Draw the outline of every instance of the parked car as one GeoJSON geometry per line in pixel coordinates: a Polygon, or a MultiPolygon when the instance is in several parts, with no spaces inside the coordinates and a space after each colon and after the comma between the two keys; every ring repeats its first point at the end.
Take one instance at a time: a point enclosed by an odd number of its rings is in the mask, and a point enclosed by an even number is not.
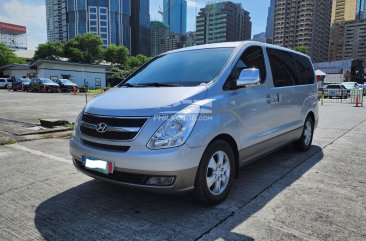
{"type": "Polygon", "coordinates": [[[342,84],[348,91],[349,94],[350,92],[350,91],[355,89],[359,89],[358,84],[357,82],[343,82],[342,84]]]}
{"type": "Polygon", "coordinates": [[[0,88],[9,89],[7,88],[12,88],[12,80],[7,78],[0,78],[0,88]]]}
{"type": "Polygon", "coordinates": [[[359,89],[363,91],[363,95],[366,96],[366,84],[365,83],[360,85],[359,84],[359,89]]]}
{"type": "Polygon", "coordinates": [[[331,97],[329,98],[337,97],[342,99],[345,98],[345,100],[348,96],[348,89],[342,84],[329,84],[324,90],[324,98],[326,98],[331,97]]]}
{"type": "Polygon", "coordinates": [[[19,79],[14,83],[13,87],[13,91],[20,91],[22,90],[22,86],[24,86],[24,91],[28,91],[31,80],[32,79],[25,79],[21,78],[23,79],[19,79]]]}
{"type": "Polygon", "coordinates": [[[43,91],[50,92],[60,92],[60,88],[58,84],[55,83],[51,80],[47,78],[40,78],[36,79],[33,79],[30,83],[29,88],[28,86],[28,91],[33,92],[45,92],[43,91]]]}
{"type": "Polygon", "coordinates": [[[67,79],[58,79],[53,81],[59,85],[62,92],[70,92],[74,91],[74,87],[75,87],[77,91],[78,89],[78,85],[74,83],[67,79]]]}
{"type": "Polygon", "coordinates": [[[137,70],[122,83],[89,102],[77,118],[70,142],[70,151],[76,168],[89,176],[113,183],[160,192],[182,192],[193,191],[198,200],[211,205],[223,201],[229,193],[240,167],[290,142],[299,150],[306,151],[310,149],[314,131],[318,122],[318,110],[317,87],[312,63],[308,56],[285,48],[257,42],[246,41],[241,42],[209,44],[176,50],[158,56],[137,70]]]}

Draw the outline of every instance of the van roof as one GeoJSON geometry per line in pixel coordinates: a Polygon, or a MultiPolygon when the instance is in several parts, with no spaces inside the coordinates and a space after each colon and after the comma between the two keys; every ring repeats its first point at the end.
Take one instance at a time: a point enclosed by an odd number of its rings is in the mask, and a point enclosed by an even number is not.
{"type": "Polygon", "coordinates": [[[305,56],[309,58],[310,58],[308,55],[286,48],[271,44],[264,43],[255,41],[239,41],[235,42],[226,42],[209,44],[199,45],[194,46],[190,47],[182,48],[174,50],[165,53],[163,54],[168,54],[178,52],[201,49],[216,48],[234,48],[243,47],[246,45],[250,45],[254,44],[260,46],[273,48],[282,50],[295,53],[301,55],[305,56]]]}

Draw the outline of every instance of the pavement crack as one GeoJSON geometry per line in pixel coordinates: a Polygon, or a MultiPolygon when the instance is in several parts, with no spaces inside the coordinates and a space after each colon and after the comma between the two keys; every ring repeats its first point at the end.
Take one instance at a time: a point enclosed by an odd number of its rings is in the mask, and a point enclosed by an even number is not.
{"type": "Polygon", "coordinates": [[[200,239],[207,234],[208,234],[214,229],[231,217],[235,215],[233,214],[237,213],[234,211],[233,210],[230,214],[221,220],[216,224],[209,229],[205,232],[201,234],[201,235],[194,239],[194,241],[196,241],[200,239]]]}

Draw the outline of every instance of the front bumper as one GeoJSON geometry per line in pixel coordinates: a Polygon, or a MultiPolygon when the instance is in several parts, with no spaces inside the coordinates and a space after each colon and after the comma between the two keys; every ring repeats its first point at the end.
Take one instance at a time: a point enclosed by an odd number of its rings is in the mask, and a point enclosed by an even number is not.
{"type": "Polygon", "coordinates": [[[154,191],[171,193],[188,191],[193,189],[196,175],[200,160],[206,147],[191,148],[186,145],[175,148],[156,150],[150,150],[145,147],[137,147],[131,146],[129,150],[125,152],[112,151],[99,149],[88,145],[81,141],[71,137],[70,144],[70,152],[72,156],[75,167],[80,171],[89,176],[106,181],[132,187],[154,191]],[[85,155],[108,161],[114,162],[114,173],[110,175],[99,174],[85,169],[81,164],[82,155],[85,155]],[[154,176],[175,176],[174,184],[168,186],[154,186],[145,184],[148,178],[154,176]]]}

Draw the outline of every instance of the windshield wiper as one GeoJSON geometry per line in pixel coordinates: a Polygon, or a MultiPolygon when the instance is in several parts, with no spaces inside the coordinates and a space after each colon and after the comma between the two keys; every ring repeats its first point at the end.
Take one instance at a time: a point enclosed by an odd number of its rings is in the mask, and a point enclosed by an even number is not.
{"type": "Polygon", "coordinates": [[[125,83],[120,86],[131,87],[137,87],[137,86],[129,83],[125,83]]]}

